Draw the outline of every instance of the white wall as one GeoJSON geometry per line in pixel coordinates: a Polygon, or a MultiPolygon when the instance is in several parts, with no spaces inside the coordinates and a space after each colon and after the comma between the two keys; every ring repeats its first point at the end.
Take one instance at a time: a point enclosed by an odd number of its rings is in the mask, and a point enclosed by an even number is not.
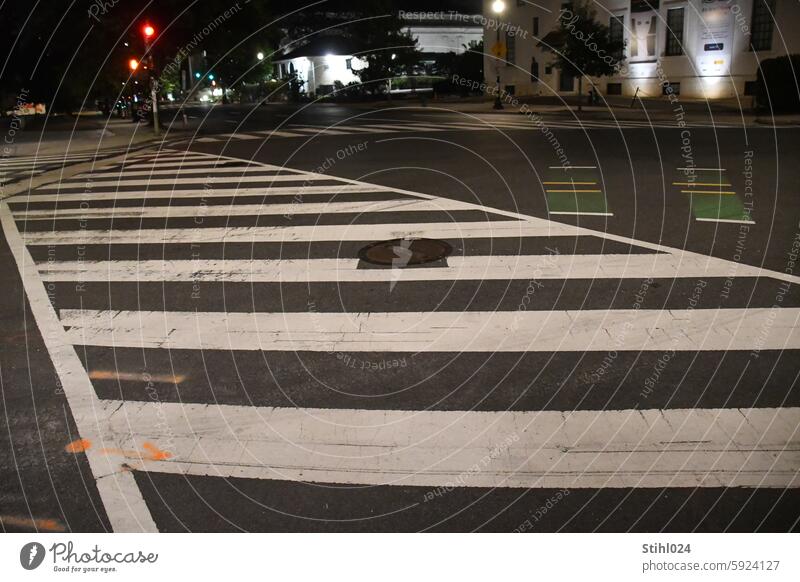
{"type": "Polygon", "coordinates": [[[331,56],[307,57],[301,57],[280,61],[288,69],[290,64],[293,65],[299,79],[305,81],[302,90],[308,94],[316,94],[320,85],[334,85],[335,81],[339,81],[344,85],[354,82],[360,82],[353,69],[357,70],[365,64],[361,59],[347,55],[329,55],[331,56]],[[347,67],[347,59],[351,59],[352,70],[347,67]]]}
{"type": "Polygon", "coordinates": [[[473,41],[480,42],[483,38],[483,28],[472,26],[449,26],[445,27],[423,26],[410,26],[407,30],[418,43],[417,48],[424,53],[443,53],[454,52],[458,54],[465,52],[464,46],[473,41]]]}

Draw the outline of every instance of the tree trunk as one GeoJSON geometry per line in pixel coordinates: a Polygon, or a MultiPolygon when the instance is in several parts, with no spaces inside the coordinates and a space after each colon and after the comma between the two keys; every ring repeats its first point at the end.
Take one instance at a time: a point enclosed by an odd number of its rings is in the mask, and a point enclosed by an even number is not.
{"type": "Polygon", "coordinates": [[[582,94],[582,74],[580,74],[578,80],[578,112],[581,112],[582,110],[583,99],[582,94]]]}

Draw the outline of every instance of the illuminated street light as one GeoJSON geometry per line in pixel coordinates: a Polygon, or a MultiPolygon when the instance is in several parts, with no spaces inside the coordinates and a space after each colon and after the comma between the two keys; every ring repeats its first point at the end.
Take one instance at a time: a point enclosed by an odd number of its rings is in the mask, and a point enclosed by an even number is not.
{"type": "Polygon", "coordinates": [[[506,5],[505,7],[505,2],[502,0],[495,0],[492,4],[492,9],[495,14],[499,14],[505,11],[506,5]]]}
{"type": "Polygon", "coordinates": [[[128,61],[128,65],[131,71],[134,71],[138,69],[139,65],[139,63],[137,59],[132,58],[128,61]]]}
{"type": "Polygon", "coordinates": [[[264,59],[264,53],[262,52],[258,52],[257,55],[256,54],[258,60],[261,61],[264,59]]]}

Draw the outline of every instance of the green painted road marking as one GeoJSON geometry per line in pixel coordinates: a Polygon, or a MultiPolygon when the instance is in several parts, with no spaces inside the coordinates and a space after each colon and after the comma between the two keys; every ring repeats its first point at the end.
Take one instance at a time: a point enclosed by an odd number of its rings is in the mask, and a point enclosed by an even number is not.
{"type": "MultiPolygon", "coordinates": [[[[698,168],[694,170],[695,181],[687,181],[673,182],[673,187],[678,187],[681,194],[689,195],[693,214],[698,221],[740,222],[752,223],[752,220],[735,190],[729,189],[732,185],[722,178],[726,170],[710,168],[706,169],[698,168]]],[[[685,181],[688,176],[684,174],[680,177],[685,181]]]]}
{"type": "Polygon", "coordinates": [[[588,215],[612,215],[608,208],[606,197],[600,186],[600,176],[596,167],[582,166],[580,167],[552,167],[546,174],[547,180],[543,182],[548,201],[548,210],[549,214],[588,215]]]}

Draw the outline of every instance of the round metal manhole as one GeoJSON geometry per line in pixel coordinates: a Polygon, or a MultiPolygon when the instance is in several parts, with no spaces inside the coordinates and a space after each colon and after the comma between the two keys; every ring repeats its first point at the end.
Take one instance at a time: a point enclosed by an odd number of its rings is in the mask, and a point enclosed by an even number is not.
{"type": "Polygon", "coordinates": [[[373,243],[359,250],[359,257],[362,261],[374,265],[400,267],[420,265],[442,261],[452,253],[452,246],[446,242],[441,240],[420,238],[422,239],[395,239],[373,243]]]}

